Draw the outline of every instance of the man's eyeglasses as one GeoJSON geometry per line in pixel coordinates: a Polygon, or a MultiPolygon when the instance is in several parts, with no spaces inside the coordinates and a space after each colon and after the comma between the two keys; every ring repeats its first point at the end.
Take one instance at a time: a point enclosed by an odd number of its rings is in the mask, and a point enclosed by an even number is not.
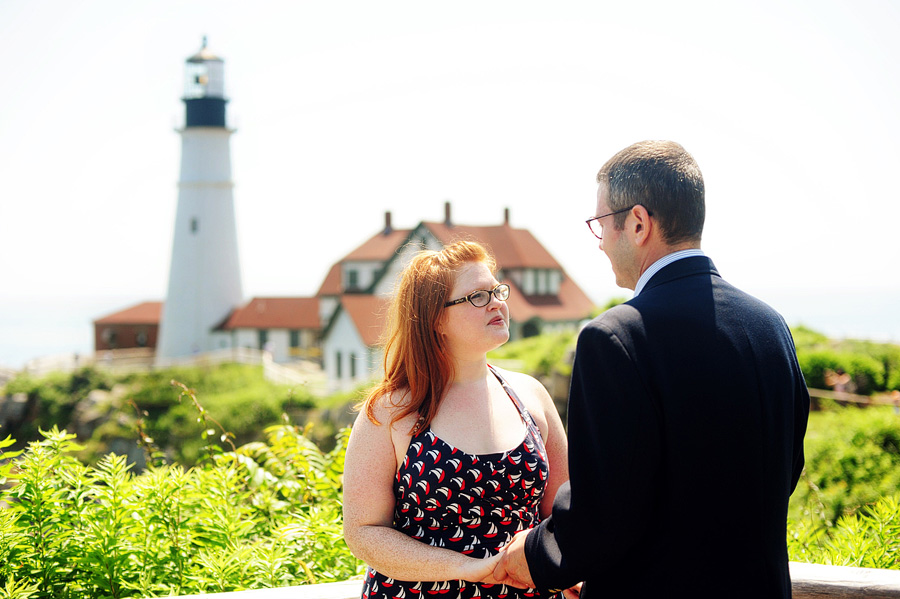
{"type": "MultiPolygon", "coordinates": [[[[593,217],[585,221],[594,236],[602,240],[602,228],[600,220],[606,217],[626,212],[632,209],[635,205],[629,207],[602,215],[593,217]]],[[[652,216],[652,212],[648,210],[648,215],[652,216]]]]}
{"type": "Polygon", "coordinates": [[[463,303],[467,301],[476,307],[483,307],[489,304],[492,296],[496,297],[499,301],[506,301],[510,293],[510,287],[506,284],[500,284],[491,290],[478,290],[473,292],[462,298],[446,302],[444,307],[449,307],[454,305],[463,303]]]}

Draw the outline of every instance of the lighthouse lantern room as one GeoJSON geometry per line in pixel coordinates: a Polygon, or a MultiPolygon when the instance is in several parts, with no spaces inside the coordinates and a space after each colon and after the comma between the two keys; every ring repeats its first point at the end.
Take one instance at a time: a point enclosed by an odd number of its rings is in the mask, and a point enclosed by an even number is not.
{"type": "Polygon", "coordinates": [[[225,127],[225,121],[224,62],[206,48],[206,38],[204,38],[203,45],[199,52],[187,59],[185,69],[186,78],[184,100],[186,107],[186,127],[199,126],[206,126],[225,127]]]}

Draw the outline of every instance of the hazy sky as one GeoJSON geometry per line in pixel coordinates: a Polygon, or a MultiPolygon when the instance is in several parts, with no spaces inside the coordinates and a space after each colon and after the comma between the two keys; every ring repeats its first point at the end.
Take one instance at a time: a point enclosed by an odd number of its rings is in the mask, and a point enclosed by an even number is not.
{"type": "Polygon", "coordinates": [[[444,201],[451,200],[455,222],[498,225],[507,206],[514,226],[531,229],[595,301],[632,294],[615,286],[609,264],[582,221],[594,214],[596,171],[611,154],[640,139],[675,139],[696,156],[707,182],[707,216],[703,246],[725,278],[784,310],[791,324],[835,307],[876,316],[887,338],[900,339],[900,321],[891,298],[900,298],[897,173],[900,168],[900,3],[884,1],[622,2],[414,2],[58,1],[0,0],[0,363],[16,365],[36,353],[91,350],[91,319],[142,300],[165,298],[177,193],[184,62],[208,35],[210,49],[225,60],[235,194],[245,296],[313,295],[331,264],[381,228],[387,210],[397,228],[442,218],[444,201]]]}

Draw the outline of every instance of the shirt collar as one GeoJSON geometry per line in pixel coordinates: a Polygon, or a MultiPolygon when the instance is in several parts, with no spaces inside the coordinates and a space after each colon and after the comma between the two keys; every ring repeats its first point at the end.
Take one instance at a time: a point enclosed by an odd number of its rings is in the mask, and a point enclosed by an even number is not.
{"type": "Polygon", "coordinates": [[[691,257],[705,256],[704,252],[699,249],[690,249],[677,251],[669,254],[659,259],[650,266],[640,277],[635,287],[634,293],[634,297],[638,296],[652,276],[666,266],[678,260],[691,257]]]}

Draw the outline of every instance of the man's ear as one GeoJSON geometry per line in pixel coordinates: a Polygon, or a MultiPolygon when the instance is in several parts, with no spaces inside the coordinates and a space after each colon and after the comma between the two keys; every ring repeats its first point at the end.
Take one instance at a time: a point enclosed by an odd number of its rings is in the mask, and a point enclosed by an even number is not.
{"type": "Polygon", "coordinates": [[[648,211],[641,205],[635,205],[631,211],[634,218],[634,223],[632,227],[634,241],[637,246],[642,246],[649,242],[656,224],[652,221],[648,211]]]}

